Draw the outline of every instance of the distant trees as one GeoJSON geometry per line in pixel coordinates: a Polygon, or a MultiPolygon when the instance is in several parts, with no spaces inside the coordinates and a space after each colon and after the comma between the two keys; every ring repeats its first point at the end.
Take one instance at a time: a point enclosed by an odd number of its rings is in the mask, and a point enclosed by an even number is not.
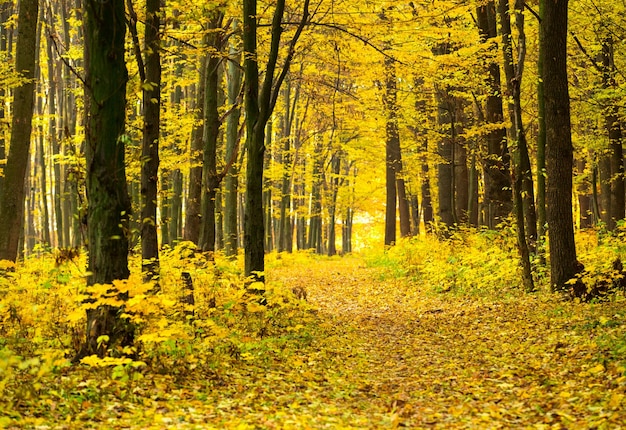
{"type": "MultiPolygon", "coordinates": [[[[357,237],[390,245],[401,237],[435,231],[443,237],[462,226],[497,229],[514,221],[529,252],[523,252],[526,278],[532,281],[531,262],[542,263],[544,228],[551,230],[550,253],[572,248],[565,212],[573,212],[571,223],[586,227],[598,222],[609,232],[621,228],[625,210],[621,100],[623,93],[621,30],[615,23],[625,11],[620,3],[570,9],[570,62],[564,66],[555,63],[556,47],[544,40],[558,37],[537,16],[564,13],[511,0],[456,2],[366,4],[251,0],[241,3],[225,0],[209,4],[167,3],[168,19],[162,20],[163,4],[149,0],[135,11],[127,3],[128,33],[139,62],[131,61],[122,47],[110,45],[107,58],[93,54],[98,35],[81,27],[82,13],[103,14],[105,6],[94,12],[90,1],[83,10],[72,0],[54,0],[42,14],[41,47],[27,48],[41,63],[39,68],[22,66],[21,32],[16,45],[8,2],[0,8],[2,55],[0,97],[16,99],[15,108],[0,110],[9,127],[0,130],[0,200],[0,230],[0,250],[5,258],[15,259],[20,251],[32,252],[37,241],[47,246],[88,246],[94,266],[100,259],[96,245],[118,255],[141,247],[144,273],[157,275],[159,250],[187,239],[208,254],[222,251],[234,258],[243,244],[246,275],[263,276],[265,252],[310,249],[331,255],[352,251],[357,237]],[[17,103],[32,80],[16,81],[14,71],[36,71],[36,107],[31,138],[18,136],[28,125],[17,103]],[[110,225],[107,237],[128,238],[129,243],[103,241],[93,229],[93,218],[103,226],[110,225]],[[563,121],[565,89],[573,92],[569,127],[563,121]],[[91,202],[118,212],[102,223],[91,202]],[[114,63],[129,70],[125,78],[113,71],[114,63]],[[567,70],[576,70],[568,85],[561,83],[567,70]],[[578,198],[574,207],[561,197],[572,193],[578,198]],[[361,222],[377,226],[361,235],[361,222]],[[553,190],[544,195],[544,179],[553,190]],[[107,174],[98,169],[105,159],[107,174]],[[546,217],[545,209],[561,212],[546,217]]],[[[562,258],[550,257],[556,286],[573,273],[571,250],[562,258]]],[[[119,42],[121,24],[101,26],[119,42]]]]}

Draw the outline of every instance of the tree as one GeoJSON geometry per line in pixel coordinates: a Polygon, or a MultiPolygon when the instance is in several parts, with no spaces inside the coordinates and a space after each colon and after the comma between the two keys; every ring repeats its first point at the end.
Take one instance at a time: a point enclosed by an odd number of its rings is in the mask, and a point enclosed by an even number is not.
{"type": "MultiPolygon", "coordinates": [[[[485,193],[484,197],[486,209],[486,224],[491,228],[508,216],[511,211],[512,198],[511,193],[511,182],[509,168],[509,156],[505,138],[506,132],[504,125],[500,127],[491,129],[487,136],[487,156],[484,161],[485,193]]],[[[489,124],[501,124],[503,120],[502,92],[500,85],[500,65],[494,60],[487,65],[487,83],[488,93],[485,108],[484,120],[489,124]]],[[[491,43],[496,36],[496,13],[494,1],[490,1],[477,7],[477,19],[481,41],[485,43],[491,43]]]]}
{"type": "Polygon", "coordinates": [[[543,12],[543,19],[541,23],[543,37],[540,42],[542,46],[544,72],[542,76],[544,88],[546,134],[546,162],[547,182],[546,186],[547,218],[550,248],[551,278],[551,288],[555,291],[564,291],[567,287],[567,281],[575,276],[580,271],[580,265],[577,261],[574,238],[572,206],[572,192],[573,148],[571,134],[570,106],[567,73],[567,45],[568,1],[542,0],[543,12]]]}
{"type": "Polygon", "coordinates": [[[159,256],[156,220],[157,212],[157,182],[159,167],[159,154],[161,91],[160,32],[161,0],[146,0],[146,19],[144,45],[145,65],[140,65],[140,75],[142,79],[144,117],[141,166],[141,193],[142,197],[141,216],[141,232],[142,266],[145,280],[151,280],[159,276],[159,256]]]}
{"type": "MultiPolygon", "coordinates": [[[[224,182],[224,222],[225,254],[230,257],[236,256],[238,245],[237,204],[238,188],[238,170],[236,160],[237,154],[237,147],[239,140],[240,98],[242,75],[240,65],[241,54],[231,38],[229,50],[229,60],[226,68],[228,105],[233,107],[226,123],[226,145],[225,156],[228,170],[224,182]]],[[[239,20],[234,20],[232,26],[233,31],[239,31],[239,20]]]]}
{"type": "MultiPolygon", "coordinates": [[[[86,151],[88,208],[87,212],[88,260],[88,285],[101,284],[111,284],[116,280],[123,280],[129,277],[128,258],[129,242],[128,229],[131,206],[127,189],[125,165],[125,119],[127,71],[124,55],[126,20],[123,0],[113,0],[103,3],[92,0],[87,0],[84,5],[85,50],[86,68],[86,151]]],[[[130,323],[123,318],[119,306],[102,305],[87,311],[86,340],[78,356],[94,354],[104,355],[106,351],[101,336],[108,336],[107,347],[111,349],[132,344],[134,330],[130,323]]]]}
{"type": "Polygon", "coordinates": [[[283,34],[282,21],[286,0],[278,0],[275,9],[271,26],[271,43],[262,86],[259,89],[259,71],[257,47],[257,0],[243,0],[243,38],[244,58],[246,131],[247,159],[244,228],[245,274],[263,281],[264,261],[263,170],[265,145],[265,128],[275,105],[281,85],[285,78],[295,52],[295,45],[308,19],[308,10],[309,0],[304,1],[302,18],[290,43],[282,69],[277,77],[275,75],[282,32],[283,34]]]}
{"type": "Polygon", "coordinates": [[[509,134],[512,141],[510,148],[514,162],[512,188],[513,192],[514,210],[517,227],[517,236],[518,248],[521,258],[524,286],[527,291],[534,291],[529,252],[534,248],[534,242],[536,238],[536,221],[533,197],[532,176],[524,127],[523,127],[520,89],[523,75],[523,69],[525,58],[525,38],[523,24],[523,4],[516,2],[515,9],[517,13],[516,21],[518,29],[519,49],[517,61],[513,60],[513,48],[511,26],[509,14],[509,0],[500,0],[498,8],[502,30],[502,39],[507,92],[510,96],[509,111],[512,126],[509,134]]]}
{"type": "Polygon", "coordinates": [[[4,182],[0,191],[0,260],[4,259],[13,261],[17,260],[19,240],[23,225],[24,205],[24,182],[29,158],[34,102],[36,52],[39,52],[36,41],[38,12],[38,0],[22,0],[19,5],[18,20],[18,32],[15,59],[16,72],[20,75],[22,81],[18,87],[14,89],[13,112],[10,143],[7,163],[3,173],[4,177],[4,182]]]}
{"type": "Polygon", "coordinates": [[[384,60],[385,68],[385,86],[384,105],[387,117],[386,130],[386,203],[385,236],[384,241],[385,245],[393,245],[396,241],[396,204],[398,205],[400,220],[401,236],[406,237],[410,235],[410,224],[409,207],[405,189],[405,184],[402,175],[402,158],[398,125],[397,87],[395,65],[395,59],[386,56],[384,60]]]}
{"type": "Polygon", "coordinates": [[[218,8],[209,13],[208,21],[209,33],[207,37],[208,46],[211,50],[207,63],[207,69],[205,73],[203,133],[203,165],[202,182],[203,186],[202,199],[202,211],[199,246],[202,250],[211,252],[215,251],[216,231],[216,194],[221,180],[217,171],[217,149],[220,125],[218,91],[219,93],[221,59],[219,55],[223,47],[222,23],[224,16],[223,11],[218,8]]]}

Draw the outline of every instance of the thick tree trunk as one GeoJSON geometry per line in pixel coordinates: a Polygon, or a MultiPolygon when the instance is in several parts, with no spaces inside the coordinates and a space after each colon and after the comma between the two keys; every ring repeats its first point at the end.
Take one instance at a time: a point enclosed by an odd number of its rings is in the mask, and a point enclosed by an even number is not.
{"type": "Polygon", "coordinates": [[[36,42],[38,11],[38,0],[22,0],[19,5],[18,22],[18,33],[16,50],[15,65],[16,71],[26,80],[21,85],[14,89],[13,110],[13,115],[11,127],[11,138],[7,163],[3,170],[4,180],[0,196],[0,260],[5,259],[13,261],[17,260],[19,240],[23,225],[24,213],[24,184],[27,168],[31,137],[35,84],[34,79],[36,54],[38,50],[36,42]]]}
{"type": "Polygon", "coordinates": [[[146,19],[144,43],[145,65],[145,80],[142,84],[143,92],[143,134],[141,164],[141,233],[142,269],[144,276],[144,281],[158,280],[159,274],[159,258],[156,217],[157,213],[157,182],[159,170],[160,107],[161,95],[160,33],[161,0],[146,0],[146,19]]]}
{"type": "Polygon", "coordinates": [[[577,261],[574,237],[572,205],[572,186],[573,148],[571,136],[570,107],[567,74],[567,41],[568,1],[542,0],[544,15],[542,23],[543,36],[544,72],[543,76],[544,86],[546,133],[547,207],[547,219],[549,231],[551,271],[551,286],[554,291],[562,291],[568,288],[567,281],[576,275],[580,270],[580,265],[577,261]]]}
{"type": "MultiPolygon", "coordinates": [[[[87,218],[89,259],[88,264],[88,285],[101,284],[110,284],[115,280],[125,279],[129,277],[128,258],[128,226],[131,207],[126,183],[124,138],[127,73],[124,56],[125,32],[126,28],[124,0],[112,0],[105,3],[87,0],[85,4],[84,25],[85,31],[86,87],[86,108],[87,112],[86,141],[87,188],[88,206],[87,218]]],[[[130,323],[121,316],[121,307],[102,305],[87,311],[86,340],[78,356],[94,354],[104,355],[107,349],[113,350],[132,344],[134,330],[130,323]],[[106,343],[101,342],[105,334],[109,338],[106,343]]],[[[125,295],[120,293],[119,298],[124,299],[125,295]]]]}

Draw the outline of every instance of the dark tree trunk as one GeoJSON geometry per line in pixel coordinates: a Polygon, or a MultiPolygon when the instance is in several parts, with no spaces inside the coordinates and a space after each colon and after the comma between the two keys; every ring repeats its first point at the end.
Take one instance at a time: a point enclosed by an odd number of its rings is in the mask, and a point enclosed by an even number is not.
{"type": "Polygon", "coordinates": [[[277,0],[271,27],[271,38],[270,47],[263,85],[259,89],[259,67],[257,61],[257,4],[256,0],[243,0],[243,47],[245,52],[244,69],[246,86],[245,101],[247,140],[246,200],[245,205],[244,228],[244,270],[245,274],[263,282],[264,261],[263,190],[264,130],[276,102],[278,92],[287,72],[294,54],[295,44],[308,18],[308,0],[304,2],[302,19],[290,44],[282,70],[276,79],[275,74],[282,32],[282,19],[286,0],[277,0]]]}
{"type": "Polygon", "coordinates": [[[523,4],[517,0],[515,5],[516,15],[516,22],[518,30],[517,51],[517,62],[513,57],[513,44],[508,0],[499,0],[499,9],[502,31],[502,41],[504,57],[504,69],[506,77],[506,84],[507,92],[510,97],[509,108],[509,115],[512,126],[510,133],[512,144],[511,152],[514,159],[516,180],[522,180],[518,190],[523,203],[523,220],[525,224],[526,238],[526,245],[531,253],[535,251],[537,236],[537,222],[534,201],[534,194],[532,174],[525,131],[522,120],[521,95],[520,91],[525,57],[525,41],[523,11],[523,4]]]}
{"type": "Polygon", "coordinates": [[[329,257],[337,254],[336,241],[336,224],[337,200],[340,183],[339,177],[341,169],[342,155],[338,150],[332,155],[331,160],[330,194],[331,194],[330,202],[328,210],[329,211],[328,240],[327,253],[329,257]]]}
{"type": "MultiPolygon", "coordinates": [[[[105,3],[87,0],[84,7],[86,82],[86,110],[87,114],[86,135],[86,153],[88,209],[87,218],[89,259],[88,264],[88,285],[101,284],[111,284],[114,280],[128,279],[128,229],[131,206],[126,183],[124,136],[127,73],[124,54],[126,24],[124,0],[112,0],[105,3]]],[[[103,356],[107,349],[112,350],[132,344],[134,331],[132,326],[122,315],[122,309],[115,306],[102,305],[87,311],[86,340],[78,356],[96,354],[103,356]],[[108,341],[103,344],[101,336],[108,336],[108,341]]],[[[117,298],[124,299],[125,294],[119,294],[117,298]]]]}
{"type": "Polygon", "coordinates": [[[38,50],[36,42],[38,11],[38,0],[22,0],[19,5],[18,20],[18,31],[15,61],[15,69],[26,81],[14,89],[13,114],[11,128],[11,138],[7,163],[3,170],[4,182],[2,186],[0,197],[0,260],[4,259],[13,261],[17,260],[20,235],[23,229],[24,213],[24,184],[28,163],[31,138],[35,82],[34,83],[36,54],[38,50]]]}
{"type": "Polygon", "coordinates": [[[612,214],[611,183],[611,154],[607,151],[602,151],[599,158],[598,166],[600,185],[600,194],[599,203],[601,219],[604,224],[605,228],[611,231],[615,228],[615,222],[611,215],[612,214]]]}
{"type": "Polygon", "coordinates": [[[438,144],[438,155],[442,158],[437,167],[439,206],[438,215],[443,225],[449,227],[453,226],[455,221],[454,206],[454,170],[453,166],[454,154],[454,122],[453,117],[454,115],[452,103],[448,100],[451,97],[445,91],[439,90],[437,92],[439,100],[438,115],[438,123],[442,128],[438,144]]]}
{"type": "Polygon", "coordinates": [[[322,173],[324,161],[322,158],[323,154],[321,141],[317,141],[315,147],[315,156],[313,168],[313,181],[311,189],[311,207],[309,215],[309,227],[307,248],[312,249],[321,254],[322,220],[322,192],[323,182],[322,173]]]}
{"type": "Polygon", "coordinates": [[[522,11],[517,9],[516,5],[519,34],[518,58],[516,62],[513,58],[513,49],[512,36],[509,13],[509,0],[499,0],[498,10],[501,22],[504,65],[507,92],[513,101],[509,103],[509,111],[510,119],[513,125],[509,134],[513,142],[510,148],[514,162],[514,179],[512,188],[516,223],[517,227],[517,241],[522,267],[522,275],[524,286],[527,291],[534,291],[534,286],[530,261],[530,254],[536,244],[536,223],[530,164],[522,118],[520,99],[520,88],[523,72],[525,48],[522,11]]]}
{"type": "Polygon", "coordinates": [[[203,140],[204,144],[203,163],[203,201],[201,234],[199,246],[204,251],[215,252],[216,236],[216,208],[215,199],[220,180],[217,171],[217,152],[220,124],[218,108],[219,108],[220,66],[221,60],[219,54],[222,50],[223,40],[221,31],[217,30],[221,28],[224,15],[221,11],[215,10],[209,18],[209,27],[211,32],[208,36],[208,45],[214,52],[209,58],[206,73],[204,111],[204,131],[203,140]]]}
{"type": "MultiPolygon", "coordinates": [[[[484,203],[486,213],[485,222],[489,228],[493,228],[507,217],[512,208],[512,203],[510,169],[510,162],[506,140],[506,131],[504,125],[490,131],[487,136],[487,155],[483,162],[484,176],[485,180],[484,203]]],[[[500,85],[500,66],[495,62],[491,62],[488,66],[488,73],[487,82],[488,94],[485,109],[485,121],[489,124],[503,124],[503,108],[500,85]]],[[[496,14],[494,2],[490,1],[476,9],[481,40],[484,42],[497,36],[496,25],[496,14]]]]}
{"type": "MultiPolygon", "coordinates": [[[[454,158],[454,173],[455,183],[454,187],[456,191],[455,206],[455,211],[459,223],[466,224],[469,220],[468,212],[470,195],[469,192],[469,173],[467,163],[467,150],[463,144],[458,139],[455,143],[454,158]]],[[[459,131],[457,131],[456,136],[460,135],[460,126],[458,126],[459,131]]]]}
{"type": "Polygon", "coordinates": [[[562,291],[568,288],[567,281],[575,276],[580,270],[580,265],[577,261],[573,227],[572,194],[573,148],[571,134],[570,110],[567,71],[567,45],[568,1],[542,0],[543,8],[543,19],[541,24],[543,33],[542,37],[544,73],[542,77],[544,84],[544,89],[546,132],[547,210],[547,219],[549,231],[551,274],[551,286],[554,291],[562,291]]]}
{"type": "Polygon", "coordinates": [[[145,81],[142,85],[143,91],[143,103],[144,113],[142,150],[141,161],[141,231],[142,269],[144,276],[144,281],[158,280],[159,274],[159,259],[156,218],[157,214],[157,183],[159,168],[160,109],[161,91],[160,30],[161,0],[146,0],[146,19],[144,43],[145,65],[145,81]]]}

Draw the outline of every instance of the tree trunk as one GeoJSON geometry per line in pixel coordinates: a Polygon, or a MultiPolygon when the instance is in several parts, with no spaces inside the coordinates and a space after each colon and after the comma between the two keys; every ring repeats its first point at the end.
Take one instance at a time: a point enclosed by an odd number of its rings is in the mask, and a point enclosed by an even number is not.
{"type": "Polygon", "coordinates": [[[217,171],[217,151],[220,123],[218,108],[219,108],[219,100],[218,93],[220,85],[220,54],[223,46],[221,28],[224,15],[222,11],[214,10],[208,20],[210,32],[207,37],[209,47],[213,52],[209,58],[206,72],[204,110],[204,129],[203,140],[204,144],[203,163],[203,190],[202,203],[203,201],[201,234],[199,246],[204,252],[215,252],[216,234],[216,208],[215,199],[220,180],[217,171]]]}
{"type": "Polygon", "coordinates": [[[439,100],[438,115],[438,122],[442,129],[438,144],[438,155],[442,158],[437,167],[439,206],[438,214],[443,226],[452,227],[455,221],[454,208],[454,186],[453,157],[454,125],[452,108],[452,104],[447,100],[451,97],[441,89],[437,91],[439,100]]]}
{"type": "Polygon", "coordinates": [[[543,39],[539,42],[543,44],[544,86],[546,133],[547,209],[547,219],[549,231],[551,271],[551,286],[553,291],[562,291],[568,288],[567,281],[575,276],[580,270],[580,265],[577,261],[574,237],[572,203],[572,184],[573,150],[571,134],[570,110],[567,71],[567,38],[568,0],[558,1],[542,0],[544,16],[542,23],[543,39]]]}
{"type": "MultiPolygon", "coordinates": [[[[510,160],[506,143],[506,131],[504,125],[501,127],[492,129],[487,136],[487,155],[483,161],[483,166],[485,182],[484,203],[487,215],[485,221],[489,228],[493,228],[507,217],[512,208],[512,203],[510,170],[510,160]]],[[[485,106],[485,120],[487,124],[502,124],[504,119],[500,83],[500,67],[495,61],[488,64],[487,82],[488,94],[485,106]]],[[[495,5],[493,1],[489,1],[488,3],[477,8],[477,16],[481,41],[485,42],[489,39],[497,37],[496,24],[496,16],[495,5]]]]}
{"type": "Polygon", "coordinates": [[[580,228],[583,229],[591,228],[593,225],[593,212],[592,205],[593,199],[590,190],[591,188],[589,178],[584,175],[586,164],[586,158],[582,158],[577,161],[577,175],[584,177],[579,182],[577,191],[579,204],[580,213],[579,218],[580,228]]]}
{"type": "Polygon", "coordinates": [[[612,214],[611,183],[611,155],[607,150],[601,152],[598,165],[600,184],[600,197],[599,202],[601,218],[605,228],[611,232],[615,227],[615,222],[611,215],[612,214]]]}
{"type": "MultiPolygon", "coordinates": [[[[622,143],[622,133],[618,108],[615,101],[611,100],[605,108],[605,125],[607,132],[609,141],[610,161],[610,170],[611,174],[610,181],[611,202],[610,209],[611,226],[615,226],[617,222],[624,219],[625,213],[625,190],[624,165],[622,143]]],[[[603,88],[609,90],[615,91],[617,87],[614,77],[616,72],[615,67],[613,49],[613,40],[609,37],[602,42],[602,68],[603,74],[602,78],[603,88]]]]}
{"type": "MultiPolygon", "coordinates": [[[[233,257],[237,255],[238,243],[237,216],[238,176],[238,166],[235,161],[237,156],[239,137],[240,103],[239,96],[241,87],[242,75],[239,65],[241,57],[235,44],[231,42],[229,54],[230,58],[226,70],[228,84],[227,89],[228,105],[235,107],[227,118],[226,127],[226,144],[225,157],[228,168],[225,179],[224,190],[224,229],[225,247],[224,252],[227,257],[233,257]]],[[[232,25],[235,32],[239,26],[238,21],[234,20],[232,25]]]]}
{"type": "MultiPolygon", "coordinates": [[[[4,2],[0,4],[0,52],[4,53],[9,60],[12,51],[8,48],[9,31],[8,30],[7,22],[11,14],[13,6],[13,2],[4,2]]],[[[5,86],[0,86],[0,122],[4,122],[6,118],[6,114],[5,110],[7,93],[5,86]]],[[[0,130],[0,162],[6,163],[6,135],[4,130],[0,130]]],[[[4,167],[0,176],[0,196],[2,195],[4,184],[4,167]]]]}
{"type": "MultiPolygon", "coordinates": [[[[546,176],[545,165],[546,161],[545,157],[546,137],[545,105],[544,88],[544,83],[542,79],[537,79],[538,131],[537,139],[536,168],[537,175],[536,186],[537,192],[536,199],[537,221],[537,237],[540,242],[545,242],[546,230],[546,176]]],[[[544,72],[544,61],[543,44],[539,43],[537,66],[537,75],[541,77],[544,72]]],[[[543,2],[539,2],[539,21],[543,20],[543,2]]],[[[543,36],[543,27],[539,24],[539,39],[542,40],[543,36]]],[[[543,249],[542,245],[539,249],[543,249]]],[[[544,253],[542,252],[542,260],[544,253]]]]}
{"type": "MultiPolygon", "coordinates": [[[[115,280],[125,279],[129,277],[128,258],[128,225],[131,206],[126,183],[124,136],[127,73],[124,56],[125,33],[126,29],[124,0],[113,0],[103,3],[87,0],[85,4],[84,25],[85,30],[86,100],[87,121],[86,128],[86,153],[88,209],[87,218],[89,259],[88,264],[88,285],[101,284],[110,284],[115,280]]],[[[78,357],[94,354],[104,355],[107,349],[114,350],[133,343],[133,326],[121,316],[122,308],[113,306],[102,305],[87,311],[86,339],[78,357]],[[108,342],[102,343],[104,335],[108,336],[108,342]]],[[[119,294],[118,298],[125,299],[125,294],[119,294]]]]}
{"type": "Polygon", "coordinates": [[[291,187],[292,166],[293,160],[291,144],[293,124],[294,120],[296,107],[299,98],[300,88],[298,84],[292,102],[291,98],[291,81],[287,80],[284,93],[285,100],[284,101],[286,111],[284,115],[283,142],[281,157],[283,173],[282,177],[281,192],[280,214],[278,248],[279,252],[285,251],[292,252],[292,241],[291,214],[291,195],[290,191],[291,187]]]}
{"type": "Polygon", "coordinates": [[[243,0],[243,46],[245,54],[244,69],[246,88],[245,101],[247,140],[246,198],[244,222],[244,274],[260,281],[264,280],[264,258],[263,189],[264,130],[276,102],[277,94],[288,70],[293,57],[296,43],[308,18],[308,0],[304,2],[302,19],[290,44],[283,68],[277,79],[274,77],[279,51],[285,0],[277,0],[272,23],[270,49],[263,84],[259,92],[259,69],[257,61],[257,0],[243,0]]]}
{"type": "Polygon", "coordinates": [[[506,77],[506,86],[509,97],[509,114],[512,127],[510,131],[510,135],[513,145],[511,152],[515,165],[515,177],[522,181],[518,189],[523,203],[523,220],[517,220],[525,223],[526,239],[526,245],[531,253],[535,251],[537,236],[537,222],[534,201],[534,195],[531,166],[525,132],[522,120],[521,95],[520,90],[523,73],[525,54],[525,42],[523,12],[523,4],[516,2],[516,21],[518,30],[517,61],[513,57],[513,45],[508,0],[499,0],[499,12],[502,30],[502,40],[504,59],[504,69],[506,77]]]}
{"type": "Polygon", "coordinates": [[[534,202],[532,190],[532,179],[524,129],[523,129],[520,99],[520,88],[523,72],[525,49],[523,26],[523,17],[520,10],[517,15],[519,34],[519,49],[517,62],[513,58],[513,49],[508,0],[500,0],[498,8],[501,22],[504,65],[507,92],[511,99],[509,103],[509,114],[513,126],[509,134],[514,143],[510,146],[511,156],[514,161],[513,199],[517,229],[517,243],[521,261],[523,282],[526,291],[534,291],[534,286],[530,261],[530,252],[534,249],[536,238],[536,219],[534,215],[534,202]],[[530,180],[530,191],[527,187],[530,180]]]}
{"type": "Polygon", "coordinates": [[[186,200],[185,225],[183,237],[185,241],[190,241],[199,246],[200,233],[201,211],[202,185],[202,173],[203,169],[202,165],[203,153],[203,127],[201,124],[204,117],[204,105],[206,77],[209,53],[202,58],[200,66],[199,79],[196,94],[196,107],[195,105],[197,123],[192,127],[190,160],[191,164],[189,172],[189,185],[186,200]]]}
{"type": "Polygon", "coordinates": [[[0,260],[5,259],[13,261],[17,260],[19,239],[22,231],[24,218],[24,184],[28,160],[31,138],[35,82],[34,82],[36,54],[38,50],[36,42],[38,11],[38,0],[22,0],[19,5],[18,20],[18,31],[15,62],[16,71],[26,80],[21,85],[14,89],[13,114],[11,129],[11,137],[7,163],[3,170],[4,180],[0,196],[0,260]]]}
{"type": "Polygon", "coordinates": [[[342,154],[338,151],[336,151],[331,158],[330,192],[331,196],[328,211],[329,209],[329,224],[327,254],[329,256],[333,256],[337,254],[336,241],[336,224],[337,200],[340,183],[339,177],[341,169],[342,154]]]}
{"type": "MultiPolygon", "coordinates": [[[[458,140],[461,140],[456,138],[454,154],[454,173],[455,183],[454,187],[456,191],[455,208],[459,223],[467,224],[469,220],[469,216],[468,214],[470,194],[469,193],[469,173],[467,164],[467,150],[463,144],[458,140]]],[[[458,121],[457,126],[458,130],[456,136],[460,135],[460,126],[458,121]]]]}
{"type": "Polygon", "coordinates": [[[161,95],[160,31],[161,0],[146,0],[146,19],[144,44],[145,66],[145,80],[142,84],[143,92],[143,134],[141,164],[141,230],[142,270],[145,282],[157,280],[156,288],[158,289],[159,265],[159,259],[156,218],[157,214],[157,182],[159,170],[160,107],[161,95]]]}

